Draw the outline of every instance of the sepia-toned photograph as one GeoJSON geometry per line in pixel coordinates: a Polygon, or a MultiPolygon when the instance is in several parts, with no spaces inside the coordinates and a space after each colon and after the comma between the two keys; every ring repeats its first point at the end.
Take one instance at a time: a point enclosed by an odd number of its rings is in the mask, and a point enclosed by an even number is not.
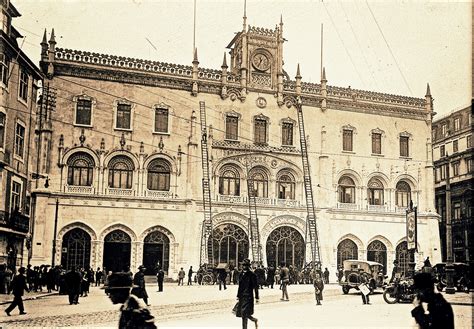
{"type": "Polygon", "coordinates": [[[0,0],[0,328],[113,328],[124,329],[211,328],[258,329],[285,328],[332,328],[469,329],[473,328],[474,186],[473,112],[473,5],[471,1],[389,0],[0,0]]]}

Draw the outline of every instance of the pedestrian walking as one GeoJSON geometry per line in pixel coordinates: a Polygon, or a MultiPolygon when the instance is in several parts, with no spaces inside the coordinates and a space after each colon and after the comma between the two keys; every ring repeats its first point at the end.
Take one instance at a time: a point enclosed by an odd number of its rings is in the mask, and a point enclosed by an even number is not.
{"type": "Polygon", "coordinates": [[[324,273],[323,272],[324,278],[324,282],[325,284],[329,284],[329,278],[330,274],[328,269],[327,268],[326,266],[324,273]]]}
{"type": "Polygon", "coordinates": [[[192,285],[192,274],[194,273],[191,265],[188,271],[188,280],[187,285],[192,285]]]}
{"type": "Polygon", "coordinates": [[[13,279],[11,283],[12,291],[14,298],[12,302],[6,310],[5,308],[5,312],[9,317],[11,312],[14,308],[18,306],[20,315],[28,314],[24,311],[24,307],[22,297],[25,291],[29,292],[29,289],[27,285],[27,280],[25,276],[26,269],[24,267],[20,267],[19,272],[13,279]]]}
{"type": "Polygon", "coordinates": [[[146,305],[149,306],[148,299],[148,295],[146,291],[145,282],[145,277],[144,272],[146,268],[142,265],[141,264],[138,268],[139,271],[134,275],[133,281],[134,287],[132,288],[131,293],[139,298],[143,299],[146,305]]]}
{"type": "Polygon", "coordinates": [[[415,308],[410,312],[421,329],[454,329],[454,317],[452,308],[442,295],[434,292],[434,282],[431,274],[422,272],[414,275],[414,287],[417,294],[413,302],[415,308]]]}
{"type": "Polygon", "coordinates": [[[275,276],[275,269],[274,267],[270,265],[267,270],[267,285],[272,289],[274,288],[275,276]]]}
{"type": "Polygon", "coordinates": [[[281,263],[280,276],[281,284],[282,296],[281,301],[289,301],[288,293],[287,288],[288,285],[290,280],[289,275],[289,270],[287,266],[286,268],[286,263],[284,262],[281,263]]]}
{"type": "Polygon", "coordinates": [[[158,292],[162,292],[163,290],[164,272],[162,268],[161,267],[158,271],[157,275],[158,291],[158,292]]]}
{"type": "Polygon", "coordinates": [[[337,275],[338,273],[338,281],[340,284],[342,280],[344,275],[343,267],[339,267],[338,271],[337,275]]]}
{"type": "Polygon", "coordinates": [[[138,298],[130,293],[130,289],[132,288],[132,280],[128,273],[120,272],[111,274],[108,278],[108,281],[104,291],[107,293],[113,304],[123,304],[120,310],[120,316],[118,328],[121,329],[156,329],[156,325],[154,323],[154,318],[149,311],[138,298]]]}
{"type": "Polygon", "coordinates": [[[72,266],[70,271],[65,274],[64,276],[64,280],[68,294],[69,305],[70,304],[71,305],[75,304],[75,305],[79,304],[78,300],[81,289],[81,284],[82,278],[80,273],[76,271],[76,267],[72,266]]]}
{"type": "Polygon", "coordinates": [[[324,283],[319,273],[317,272],[316,271],[315,277],[313,283],[315,290],[315,295],[316,303],[317,305],[321,305],[321,302],[319,301],[323,300],[323,294],[322,294],[324,287],[324,283]]]}
{"type": "Polygon", "coordinates": [[[242,317],[242,328],[247,329],[248,321],[249,320],[253,321],[255,325],[255,328],[258,328],[258,318],[253,317],[254,309],[254,293],[255,295],[255,300],[258,304],[259,299],[258,284],[256,275],[250,269],[250,259],[245,259],[242,264],[243,269],[239,279],[239,286],[237,295],[238,301],[236,308],[236,317],[242,317]]]}
{"type": "Polygon", "coordinates": [[[180,272],[179,270],[178,275],[178,286],[180,285],[184,285],[184,282],[185,272],[181,266],[180,272]]]}

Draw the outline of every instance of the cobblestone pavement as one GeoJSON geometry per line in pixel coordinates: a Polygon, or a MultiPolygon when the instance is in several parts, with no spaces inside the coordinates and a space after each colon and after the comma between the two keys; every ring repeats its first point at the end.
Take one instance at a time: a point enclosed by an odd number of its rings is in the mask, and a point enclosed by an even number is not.
{"type": "MultiPolygon", "coordinates": [[[[156,292],[156,285],[148,285],[147,290],[150,296],[151,311],[160,327],[183,327],[194,326],[209,327],[208,323],[214,323],[216,327],[221,327],[225,323],[239,326],[240,324],[230,312],[235,302],[237,287],[230,285],[227,290],[219,291],[216,286],[187,286],[179,287],[171,283],[165,286],[165,291],[161,293],[156,292]]],[[[25,307],[28,314],[20,317],[17,310],[12,311],[12,317],[7,317],[2,310],[0,317],[0,323],[6,328],[33,327],[62,327],[66,326],[99,327],[116,327],[118,320],[118,305],[113,305],[105,294],[103,290],[93,287],[89,297],[80,298],[80,305],[68,305],[67,296],[56,295],[25,302],[25,307]]],[[[325,310],[331,311],[325,315],[333,314],[327,321],[347,318],[367,312],[369,317],[374,317],[373,310],[378,309],[374,319],[385,318],[391,318],[401,314],[405,316],[407,324],[412,320],[408,315],[411,308],[410,304],[389,305],[384,302],[381,293],[373,296],[374,305],[367,309],[359,309],[360,297],[355,294],[343,295],[340,288],[336,285],[327,285],[325,292],[325,310]]],[[[258,306],[258,315],[271,319],[277,319],[284,314],[298,314],[298,310],[312,307],[314,303],[313,289],[311,285],[290,286],[290,303],[279,302],[280,294],[278,288],[261,290],[261,302],[258,306]]],[[[472,323],[472,306],[466,306],[466,300],[470,301],[473,295],[457,294],[448,296],[453,301],[457,322],[462,323],[472,323]]],[[[271,326],[279,323],[269,322],[271,326]]],[[[303,322],[296,324],[305,326],[303,322]]],[[[320,323],[322,318],[317,318],[320,323]]],[[[279,326],[288,327],[284,324],[279,326]]],[[[303,318],[307,317],[306,313],[303,318]]]]}

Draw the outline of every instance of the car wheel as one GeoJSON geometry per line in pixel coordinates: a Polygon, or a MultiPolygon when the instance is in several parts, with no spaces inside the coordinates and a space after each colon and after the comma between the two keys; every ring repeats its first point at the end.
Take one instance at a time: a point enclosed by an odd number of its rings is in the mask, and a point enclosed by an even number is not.
{"type": "Polygon", "coordinates": [[[394,287],[389,287],[385,289],[383,294],[383,298],[387,304],[394,304],[398,302],[398,297],[394,295],[394,287]]]}

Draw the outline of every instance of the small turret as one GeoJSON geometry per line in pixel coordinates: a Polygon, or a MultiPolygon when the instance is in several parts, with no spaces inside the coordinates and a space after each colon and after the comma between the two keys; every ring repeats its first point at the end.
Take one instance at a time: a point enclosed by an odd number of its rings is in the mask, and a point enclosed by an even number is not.
{"type": "Polygon", "coordinates": [[[295,87],[296,94],[297,96],[301,96],[301,85],[302,77],[300,73],[300,66],[298,62],[297,68],[297,72],[295,77],[296,81],[296,89],[295,87]]]}
{"type": "Polygon", "coordinates": [[[47,73],[49,77],[52,77],[54,74],[54,63],[53,65],[55,58],[55,49],[56,45],[54,29],[53,27],[51,34],[51,36],[49,42],[48,59],[49,65],[48,63],[48,68],[47,73]]]}
{"type": "Polygon", "coordinates": [[[191,94],[194,96],[197,96],[198,92],[198,64],[199,64],[197,52],[197,48],[194,49],[194,54],[192,64],[193,64],[192,75],[193,82],[192,86],[192,90],[191,94]]]}
{"type": "Polygon", "coordinates": [[[322,98],[321,103],[321,110],[324,111],[326,110],[327,106],[327,82],[325,70],[325,68],[324,66],[322,70],[321,85],[321,94],[322,98]]]}
{"type": "Polygon", "coordinates": [[[434,111],[433,110],[433,100],[430,89],[429,83],[427,83],[427,88],[425,97],[426,103],[426,110],[430,112],[434,111]]]}
{"type": "Polygon", "coordinates": [[[48,59],[48,47],[47,36],[47,32],[45,28],[43,38],[41,44],[40,42],[41,48],[41,60],[44,61],[48,59]]]}
{"type": "Polygon", "coordinates": [[[221,66],[222,71],[221,76],[221,81],[222,85],[221,92],[221,98],[224,99],[227,97],[227,71],[228,67],[226,61],[226,53],[224,52],[223,62],[221,66]]]}

